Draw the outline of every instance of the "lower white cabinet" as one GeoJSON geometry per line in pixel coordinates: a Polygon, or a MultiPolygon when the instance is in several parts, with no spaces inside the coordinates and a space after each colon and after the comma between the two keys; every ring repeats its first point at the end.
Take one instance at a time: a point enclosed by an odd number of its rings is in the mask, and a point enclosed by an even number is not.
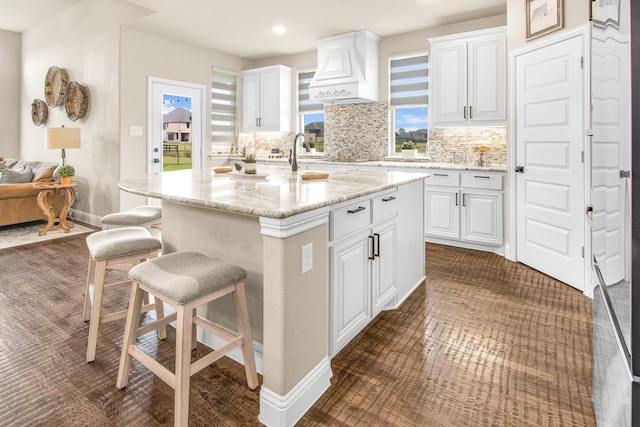
{"type": "Polygon", "coordinates": [[[503,251],[504,240],[503,235],[503,184],[504,174],[473,171],[439,171],[433,173],[425,182],[425,209],[426,213],[425,228],[426,240],[453,244],[460,243],[467,243],[480,246],[471,246],[482,250],[482,245],[493,251],[499,252],[503,251]]]}
{"type": "Polygon", "coordinates": [[[383,310],[396,308],[424,280],[424,246],[423,233],[424,181],[416,181],[338,206],[330,213],[330,302],[329,329],[330,333],[329,354],[333,356],[358,334],[371,320],[383,310]]]}
{"type": "Polygon", "coordinates": [[[330,327],[331,332],[330,355],[334,355],[361,331],[396,295],[396,263],[397,241],[396,222],[397,212],[387,206],[397,204],[397,200],[392,194],[385,196],[384,209],[387,213],[387,218],[375,223],[371,220],[377,215],[372,211],[376,205],[373,200],[362,201],[331,213],[333,236],[348,236],[333,242],[330,249],[331,276],[330,295],[331,300],[330,327]],[[361,224],[362,218],[367,218],[366,226],[354,234],[355,229],[345,228],[345,223],[352,225],[361,224]]]}

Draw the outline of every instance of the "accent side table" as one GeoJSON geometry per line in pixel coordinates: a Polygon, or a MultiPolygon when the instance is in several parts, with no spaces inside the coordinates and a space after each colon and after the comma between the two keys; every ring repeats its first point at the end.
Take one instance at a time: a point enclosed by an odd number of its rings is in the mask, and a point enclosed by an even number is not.
{"type": "Polygon", "coordinates": [[[34,183],[33,187],[40,190],[37,199],[37,203],[40,208],[47,217],[48,223],[42,228],[38,230],[39,236],[43,236],[49,231],[53,229],[56,223],[58,223],[57,228],[62,229],[63,233],[68,233],[73,226],[73,223],[68,223],[66,219],[69,210],[75,199],[75,192],[72,187],[78,186],[80,182],[73,182],[70,184],[64,184],[54,182],[50,183],[34,183]],[[58,192],[63,193],[65,197],[64,203],[58,217],[49,200],[50,195],[58,192]]]}

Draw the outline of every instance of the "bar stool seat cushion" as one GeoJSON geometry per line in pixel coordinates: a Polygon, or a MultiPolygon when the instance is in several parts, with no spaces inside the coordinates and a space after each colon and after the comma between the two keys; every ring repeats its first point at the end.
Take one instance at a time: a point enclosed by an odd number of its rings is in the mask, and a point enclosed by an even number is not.
{"type": "Polygon", "coordinates": [[[246,272],[242,267],[212,258],[198,252],[177,252],[148,260],[133,267],[129,272],[129,278],[136,281],[151,290],[179,304],[186,304],[207,295],[227,287],[246,278],[246,272]]]}
{"type": "Polygon", "coordinates": [[[140,207],[135,207],[125,212],[113,213],[103,216],[100,221],[102,225],[125,226],[138,226],[143,224],[147,224],[153,221],[160,221],[162,213],[161,207],[157,206],[138,206],[140,207]]]}
{"type": "Polygon", "coordinates": [[[113,258],[161,249],[161,242],[156,238],[144,227],[124,227],[115,229],[99,231],[88,236],[86,239],[87,246],[93,258],[97,260],[113,258]]]}

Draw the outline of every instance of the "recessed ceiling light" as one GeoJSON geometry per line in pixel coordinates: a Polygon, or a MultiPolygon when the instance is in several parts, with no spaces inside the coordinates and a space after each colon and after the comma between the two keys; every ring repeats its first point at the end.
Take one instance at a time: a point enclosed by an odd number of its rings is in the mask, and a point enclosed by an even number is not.
{"type": "Polygon", "coordinates": [[[273,27],[272,32],[275,34],[285,34],[287,31],[285,27],[281,25],[277,25],[273,27]]]}

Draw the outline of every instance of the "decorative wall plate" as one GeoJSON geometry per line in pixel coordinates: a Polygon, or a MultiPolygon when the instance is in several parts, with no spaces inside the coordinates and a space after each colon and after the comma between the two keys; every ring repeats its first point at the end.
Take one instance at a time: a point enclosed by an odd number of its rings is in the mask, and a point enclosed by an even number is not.
{"type": "Polygon", "coordinates": [[[87,112],[89,104],[89,92],[87,87],[80,84],[75,81],[72,81],[68,83],[66,90],[66,95],[65,108],[67,116],[70,120],[75,121],[80,118],[84,117],[87,112]]]}
{"type": "Polygon", "coordinates": [[[41,125],[46,123],[48,118],[48,109],[47,105],[43,100],[39,99],[34,99],[31,105],[31,114],[33,123],[37,126],[41,125]]]}
{"type": "Polygon", "coordinates": [[[45,99],[48,106],[52,108],[58,106],[63,105],[65,101],[65,96],[67,85],[69,81],[69,77],[68,72],[64,69],[59,68],[55,66],[51,66],[48,71],[45,80],[45,99]]]}

